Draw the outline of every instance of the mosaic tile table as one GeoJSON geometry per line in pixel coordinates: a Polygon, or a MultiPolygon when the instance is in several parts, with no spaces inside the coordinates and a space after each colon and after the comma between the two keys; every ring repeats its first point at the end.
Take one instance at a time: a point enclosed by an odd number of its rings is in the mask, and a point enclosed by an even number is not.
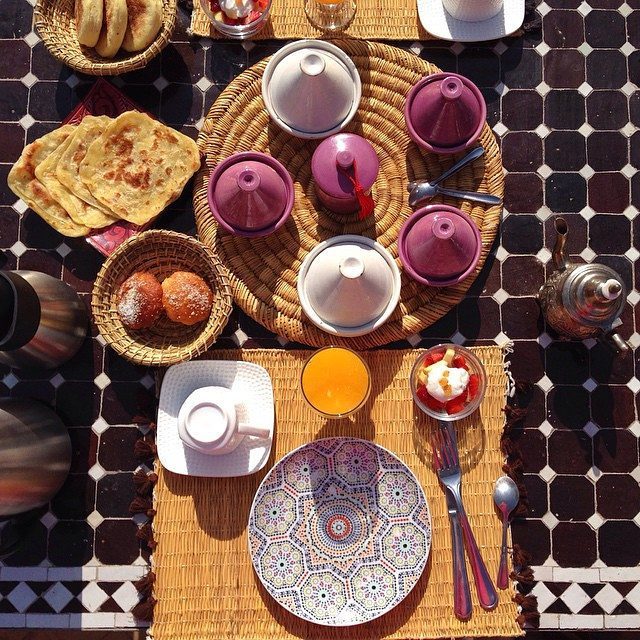
{"type": "MultiPolygon", "coordinates": [[[[640,366],[636,357],[616,361],[598,343],[556,343],[544,327],[534,295],[551,268],[552,213],[563,213],[570,226],[569,250],[575,260],[602,261],[619,271],[630,290],[620,332],[636,347],[640,344],[640,295],[634,287],[640,278],[638,204],[640,200],[640,0],[547,0],[539,5],[543,29],[521,38],[468,46],[435,42],[410,44],[410,50],[443,68],[470,76],[483,90],[491,126],[501,139],[507,191],[501,239],[466,301],[410,344],[429,345],[442,340],[482,343],[514,339],[513,375],[534,383],[525,425],[514,434],[523,452],[530,516],[513,523],[514,539],[532,554],[542,629],[640,629],[640,468],[638,459],[640,366]]],[[[140,406],[154,411],[154,381],[150,371],[132,366],[117,357],[94,334],[75,359],[49,376],[0,369],[0,396],[29,396],[53,405],[69,427],[74,447],[73,468],[62,491],[42,514],[22,550],[0,565],[0,627],[50,627],[121,628],[140,625],[129,612],[138,599],[131,582],[146,572],[149,550],[134,538],[137,524],[127,514],[132,494],[133,444],[140,432],[130,422],[140,406]]],[[[63,240],[6,189],[6,175],[25,143],[56,127],[91,86],[92,78],[77,76],[51,59],[31,27],[32,5],[26,0],[1,0],[0,19],[0,267],[42,270],[73,284],[86,299],[103,258],[81,241],[63,240]]],[[[187,40],[187,15],[182,13],[173,44],[145,69],[113,80],[127,95],[171,125],[195,137],[203,116],[223,87],[243,69],[279,48],[279,43],[239,44],[187,40]]],[[[235,314],[219,346],[282,346],[282,342],[245,317],[235,314]]],[[[164,227],[192,233],[194,224],[189,191],[159,220],[164,227]]]]}

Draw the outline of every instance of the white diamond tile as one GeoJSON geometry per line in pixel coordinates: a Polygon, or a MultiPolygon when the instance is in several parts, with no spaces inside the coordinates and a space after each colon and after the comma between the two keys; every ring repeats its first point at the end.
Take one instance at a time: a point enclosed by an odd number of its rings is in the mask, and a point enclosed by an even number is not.
{"type": "Polygon", "coordinates": [[[621,91],[626,95],[629,97],[637,90],[637,85],[633,84],[635,83],[628,82],[621,87],[621,91]]]}
{"type": "Polygon", "coordinates": [[[10,251],[16,256],[19,257],[24,254],[27,250],[27,248],[21,241],[17,241],[10,247],[10,251]]]}
{"type": "Polygon", "coordinates": [[[639,380],[634,376],[627,382],[627,386],[634,394],[639,392],[640,390],[640,380],[639,380]]]}
{"type": "Polygon", "coordinates": [[[543,469],[541,469],[538,475],[547,483],[551,481],[557,475],[555,471],[547,464],[543,469]]]}
{"type": "Polygon", "coordinates": [[[92,430],[98,435],[104,432],[109,428],[109,424],[100,416],[92,425],[92,430]]]}
{"type": "Polygon", "coordinates": [[[58,613],[75,597],[72,594],[62,583],[57,582],[45,592],[43,597],[50,606],[58,613]]]}
{"type": "Polygon", "coordinates": [[[58,521],[57,517],[51,512],[49,511],[43,515],[40,519],[40,521],[48,530],[52,528],[58,521]]]}
{"type": "Polygon", "coordinates": [[[98,334],[95,338],[96,341],[103,347],[105,347],[106,346],[106,342],[104,338],[101,334],[98,334]]]}
{"type": "Polygon", "coordinates": [[[504,96],[509,90],[509,88],[502,82],[500,82],[494,86],[494,89],[499,95],[504,96]]]}
{"type": "MultiPolygon", "coordinates": [[[[626,251],[624,255],[631,261],[633,262],[637,260],[640,256],[640,252],[634,247],[633,247],[626,251]]],[[[633,290],[629,295],[632,293],[639,295],[637,291],[638,290],[633,290]]],[[[631,303],[634,304],[636,303],[631,303]]]]}
{"type": "MultiPolygon", "coordinates": [[[[492,48],[493,52],[497,54],[499,56],[503,54],[508,48],[506,44],[501,40],[497,42],[497,44],[492,48]]],[[[538,11],[540,11],[540,4],[537,8],[538,11]]]]}
{"type": "Polygon", "coordinates": [[[501,137],[502,136],[510,130],[501,122],[499,122],[494,125],[493,130],[496,134],[497,135],[501,137]]]}
{"type": "Polygon", "coordinates": [[[588,179],[592,177],[595,173],[595,171],[587,164],[588,165],[584,165],[579,171],[579,174],[586,179],[588,179]]]}
{"type": "Polygon", "coordinates": [[[607,584],[593,598],[602,608],[606,613],[610,613],[621,603],[624,598],[611,584],[607,584]]]}
{"type": "Polygon", "coordinates": [[[551,87],[546,83],[544,81],[540,83],[535,87],[535,88],[538,93],[543,96],[545,96],[551,91],[551,87]]]}
{"type": "Polygon", "coordinates": [[[465,49],[465,45],[459,42],[457,42],[450,46],[450,51],[456,55],[460,55],[465,49]]]}
{"type": "Polygon", "coordinates": [[[635,47],[628,42],[626,42],[619,50],[626,56],[628,57],[632,53],[635,51],[635,47]]]}
{"type": "Polygon", "coordinates": [[[592,9],[586,1],[583,1],[576,10],[582,15],[585,16],[589,13],[590,13],[592,9]]]}
{"type": "Polygon", "coordinates": [[[104,517],[97,511],[95,510],[87,517],[87,521],[94,529],[100,525],[104,521],[104,517]]]}
{"type": "Polygon", "coordinates": [[[590,247],[586,247],[579,255],[586,262],[591,262],[595,259],[597,255],[590,247]]]}
{"type": "Polygon", "coordinates": [[[590,85],[586,82],[583,82],[578,88],[578,93],[580,93],[583,97],[587,97],[593,90],[592,86],[590,85]]]}
{"type": "Polygon", "coordinates": [[[618,9],[618,10],[625,18],[633,12],[633,10],[629,4],[625,2],[618,9]]]}
{"type": "Polygon", "coordinates": [[[596,213],[592,208],[587,206],[588,207],[585,207],[579,212],[582,217],[586,220],[588,220],[592,218],[592,217],[596,215],[596,213]]]}
{"type": "Polygon", "coordinates": [[[203,76],[196,84],[195,82],[196,85],[203,93],[207,91],[213,84],[207,77],[203,76]]]}
{"type": "Polygon", "coordinates": [[[205,121],[204,117],[202,117],[194,125],[198,131],[201,131],[205,121]]]}
{"type": "Polygon", "coordinates": [[[531,591],[531,595],[533,595],[537,598],[539,611],[545,611],[552,603],[556,601],[557,597],[549,590],[543,582],[537,582],[534,587],[531,591]]]}
{"type": "Polygon", "coordinates": [[[26,583],[21,582],[8,594],[7,598],[16,609],[18,612],[23,613],[38,597],[34,592],[26,583]]]}
{"type": "Polygon", "coordinates": [[[593,338],[587,338],[582,341],[584,345],[587,349],[591,349],[598,344],[599,344],[597,340],[593,338]]]}
{"type": "Polygon", "coordinates": [[[63,242],[56,248],[56,252],[63,258],[65,258],[72,251],[70,247],[63,242]]]}
{"type": "MultiPolygon", "coordinates": [[[[628,428],[628,429],[634,436],[639,437],[640,437],[640,421],[636,420],[630,424],[628,428]]],[[[635,470],[640,471],[640,467],[639,467],[635,470]]]]}
{"type": "Polygon", "coordinates": [[[50,384],[55,388],[57,389],[60,385],[64,383],[65,381],[64,377],[61,374],[57,373],[50,379],[50,384]]]}
{"type": "Polygon", "coordinates": [[[634,217],[637,217],[639,210],[635,206],[631,205],[630,205],[623,211],[623,215],[629,219],[632,220],[636,218],[634,217]]]}
{"type": "Polygon", "coordinates": [[[537,341],[539,345],[543,348],[545,348],[550,345],[553,341],[551,337],[545,331],[538,336],[537,341]]]}
{"type": "Polygon", "coordinates": [[[491,296],[500,304],[501,304],[509,298],[509,295],[504,289],[500,288],[491,296]]]}
{"type": "Polygon", "coordinates": [[[601,470],[597,467],[598,466],[592,465],[588,471],[587,470],[586,477],[589,478],[592,482],[596,483],[599,480],[602,475],[602,474],[601,470]]]}
{"type": "Polygon", "coordinates": [[[139,602],[140,596],[137,590],[132,583],[127,581],[122,584],[111,596],[116,603],[122,608],[124,612],[128,612],[139,602]]]}
{"type": "Polygon", "coordinates": [[[32,73],[30,72],[21,78],[21,82],[26,86],[29,87],[33,86],[37,81],[38,83],[38,78],[32,73]]]}
{"type": "Polygon", "coordinates": [[[597,388],[598,384],[593,378],[589,378],[584,382],[582,386],[589,392],[593,391],[597,388]]]}
{"type": "Polygon", "coordinates": [[[88,474],[90,477],[97,481],[106,475],[106,472],[102,466],[98,463],[96,463],[89,469],[88,474]]]}
{"type": "Polygon", "coordinates": [[[603,525],[605,521],[597,512],[585,521],[591,526],[592,529],[597,530],[603,525]]]}
{"type": "Polygon", "coordinates": [[[151,389],[155,384],[155,380],[153,376],[149,374],[147,374],[141,378],[140,383],[147,389],[151,389]]]}
{"type": "Polygon", "coordinates": [[[538,168],[537,172],[541,177],[545,179],[549,177],[553,172],[553,171],[548,165],[544,164],[538,168]]]}
{"type": "Polygon", "coordinates": [[[94,379],[94,383],[99,389],[104,390],[111,382],[110,378],[103,372],[94,379]]]}
{"type": "Polygon", "coordinates": [[[626,594],[625,599],[636,608],[636,610],[640,611],[640,583],[637,583],[630,592],[626,594]]]}
{"type": "Polygon", "coordinates": [[[555,430],[553,426],[546,420],[539,425],[538,429],[547,437],[555,430]]]}
{"type": "Polygon", "coordinates": [[[74,89],[80,82],[79,78],[74,74],[71,74],[66,80],[65,82],[70,88],[74,89]]]}
{"type": "Polygon", "coordinates": [[[599,428],[594,422],[588,421],[583,428],[583,431],[592,438],[599,430],[599,428]]]}
{"type": "Polygon", "coordinates": [[[246,40],[242,42],[242,47],[245,51],[250,52],[255,46],[255,42],[254,42],[250,40],[246,40]]]}
{"type": "Polygon", "coordinates": [[[424,46],[419,42],[413,42],[410,46],[409,48],[411,52],[417,55],[419,55],[422,50],[423,50],[424,46]]]}
{"type": "Polygon", "coordinates": [[[462,345],[466,342],[466,337],[461,333],[457,331],[451,336],[451,342],[458,345],[462,345]]]}
{"type": "Polygon", "coordinates": [[[594,128],[586,122],[578,128],[578,132],[584,137],[588,137],[592,132],[593,134],[594,128]]]}
{"type": "Polygon", "coordinates": [[[541,138],[545,138],[551,131],[546,125],[542,124],[541,124],[535,129],[535,133],[541,138]]]}
{"type": "Polygon", "coordinates": [[[407,341],[412,345],[410,346],[415,347],[418,345],[422,338],[419,333],[411,335],[407,339],[407,341]]]}
{"type": "Polygon", "coordinates": [[[561,598],[573,613],[577,613],[588,604],[591,600],[590,596],[576,583],[574,583],[561,594],[561,598]]]}
{"type": "Polygon", "coordinates": [[[542,521],[549,530],[553,530],[557,525],[559,523],[559,519],[551,512],[547,512],[541,519],[542,521]]]}
{"type": "Polygon", "coordinates": [[[500,332],[494,337],[494,341],[499,347],[503,348],[508,344],[511,342],[509,338],[504,332],[500,332]]]}
{"type": "Polygon", "coordinates": [[[499,246],[495,252],[495,256],[498,261],[503,262],[507,258],[509,257],[509,253],[501,246],[499,246]]]}
{"type": "Polygon", "coordinates": [[[548,392],[553,386],[553,382],[547,377],[549,376],[544,375],[541,379],[537,381],[537,384],[543,391],[548,392]]]}
{"type": "Polygon", "coordinates": [[[552,255],[550,251],[545,247],[544,247],[536,254],[536,258],[542,263],[545,264],[551,259],[552,255]]]}
{"type": "Polygon", "coordinates": [[[544,42],[539,43],[535,48],[539,55],[544,56],[551,50],[551,47],[547,44],[544,42]]]}
{"type": "Polygon", "coordinates": [[[156,79],[153,83],[154,87],[160,92],[162,92],[169,84],[169,83],[164,77],[160,76],[160,77],[156,79]]]}
{"type": "Polygon", "coordinates": [[[33,47],[40,42],[40,39],[34,31],[32,31],[25,36],[24,36],[23,40],[27,43],[29,47],[33,47]]]}
{"type": "Polygon", "coordinates": [[[12,389],[17,383],[18,385],[19,379],[12,373],[8,373],[3,379],[3,383],[8,389],[12,389]]]}
{"type": "Polygon", "coordinates": [[[89,612],[94,612],[108,599],[108,595],[98,586],[96,582],[90,582],[79,594],[78,599],[89,612]]]}
{"type": "Polygon", "coordinates": [[[577,49],[582,55],[586,57],[593,51],[593,47],[590,46],[587,42],[583,42],[577,49]]]}
{"type": "Polygon", "coordinates": [[[543,1],[544,2],[540,2],[536,8],[536,11],[542,16],[544,16],[551,11],[551,7],[543,1]]]}
{"type": "Polygon", "coordinates": [[[621,172],[625,177],[630,178],[637,173],[638,169],[637,169],[633,166],[630,164],[626,164],[621,170],[621,172]]]}
{"type": "Polygon", "coordinates": [[[627,137],[631,137],[635,131],[638,129],[630,122],[623,127],[619,130],[627,137]]]}
{"type": "Polygon", "coordinates": [[[542,221],[543,221],[547,220],[550,216],[554,215],[552,211],[547,206],[543,206],[538,209],[536,213],[536,217],[542,221]]]}
{"type": "Polygon", "coordinates": [[[248,339],[247,334],[239,328],[231,335],[232,339],[237,346],[241,347],[248,339]]]}

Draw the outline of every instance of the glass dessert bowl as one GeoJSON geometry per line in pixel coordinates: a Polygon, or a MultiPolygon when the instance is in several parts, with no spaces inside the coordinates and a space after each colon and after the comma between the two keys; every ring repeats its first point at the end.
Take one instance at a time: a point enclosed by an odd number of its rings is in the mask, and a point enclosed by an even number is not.
{"type": "Polygon", "coordinates": [[[431,348],[417,358],[410,375],[410,385],[414,401],[423,412],[437,420],[452,421],[466,417],[476,410],[484,397],[486,389],[486,373],[482,363],[473,352],[466,348],[453,344],[442,344],[431,348]]]}
{"type": "Polygon", "coordinates": [[[246,39],[257,33],[265,24],[269,15],[272,0],[200,0],[202,8],[216,30],[228,37],[236,39],[246,39]]]}

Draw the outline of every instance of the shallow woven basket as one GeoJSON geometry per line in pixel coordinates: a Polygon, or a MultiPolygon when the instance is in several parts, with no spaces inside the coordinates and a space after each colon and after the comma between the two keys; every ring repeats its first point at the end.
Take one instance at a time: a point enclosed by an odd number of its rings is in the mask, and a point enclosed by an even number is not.
{"type": "MultiPolygon", "coordinates": [[[[322,207],[316,196],[310,168],[312,154],[319,142],[294,138],[271,122],[261,95],[261,80],[268,58],[240,74],[217,98],[205,120],[197,142],[206,159],[196,177],[194,192],[194,207],[199,236],[203,242],[214,248],[228,270],[235,301],[248,315],[272,331],[291,340],[314,346],[341,344],[358,349],[366,349],[406,338],[421,331],[436,321],[462,299],[483,265],[497,234],[502,208],[453,199],[434,198],[433,202],[444,202],[458,207],[471,216],[480,229],[482,244],[481,256],[474,273],[457,285],[444,288],[425,287],[408,277],[398,259],[397,240],[399,229],[412,211],[408,204],[407,182],[415,179],[435,178],[465,154],[443,156],[421,150],[409,138],[404,118],[405,97],[410,88],[422,77],[441,70],[416,55],[385,44],[353,40],[337,40],[333,43],[339,46],[354,60],[362,81],[362,99],[355,118],[344,130],[364,136],[374,147],[380,159],[380,171],[372,192],[376,205],[374,215],[362,221],[355,215],[336,214],[322,207]],[[391,252],[402,272],[401,301],[386,323],[371,333],[353,338],[341,338],[325,333],[312,324],[302,311],[296,287],[301,262],[319,242],[340,234],[358,234],[375,239],[391,252]],[[244,238],[222,231],[209,210],[207,190],[210,171],[222,160],[233,153],[248,150],[266,152],[281,161],[293,177],[295,194],[294,210],[288,221],[277,233],[261,238],[244,238]]],[[[447,186],[467,190],[477,190],[503,197],[504,179],[499,147],[490,128],[486,123],[477,144],[484,146],[485,156],[447,180],[447,186]]]]}
{"type": "Polygon", "coordinates": [[[175,232],[160,230],[150,230],[135,236],[123,243],[105,262],[98,275],[94,285],[91,305],[94,319],[99,331],[109,346],[122,356],[138,365],[153,366],[167,366],[190,359],[206,351],[215,341],[226,324],[232,309],[232,295],[226,271],[213,251],[194,238],[175,232]],[[136,271],[150,271],[161,281],[176,270],[190,271],[202,277],[215,294],[210,319],[192,326],[171,322],[165,315],[149,329],[131,330],[124,327],[116,310],[118,288],[123,282],[136,271]]]}
{"type": "Polygon", "coordinates": [[[94,49],[78,44],[74,13],[74,0],[37,0],[34,10],[35,27],[51,55],[61,62],[77,71],[90,75],[118,75],[144,67],[152,59],[167,45],[174,29],[177,9],[177,0],[163,0],[163,23],[160,31],[153,42],[143,51],[130,53],[120,50],[114,59],[101,58],[94,49]]]}

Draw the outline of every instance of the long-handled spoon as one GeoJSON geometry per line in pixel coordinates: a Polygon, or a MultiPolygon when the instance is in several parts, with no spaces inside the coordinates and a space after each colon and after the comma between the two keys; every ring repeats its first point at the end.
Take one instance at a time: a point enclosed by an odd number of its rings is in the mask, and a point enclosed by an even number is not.
{"type": "Polygon", "coordinates": [[[409,194],[409,205],[413,208],[426,201],[430,200],[437,195],[443,195],[467,200],[493,206],[499,205],[503,202],[500,197],[485,193],[459,190],[442,187],[438,184],[428,183],[421,183],[409,194]]]}
{"type": "Polygon", "coordinates": [[[493,492],[493,498],[497,508],[501,511],[502,525],[502,537],[500,563],[496,582],[499,589],[506,589],[508,585],[507,552],[507,532],[509,521],[509,515],[514,510],[518,503],[519,499],[519,491],[515,482],[507,476],[502,476],[496,480],[493,492]]]}

